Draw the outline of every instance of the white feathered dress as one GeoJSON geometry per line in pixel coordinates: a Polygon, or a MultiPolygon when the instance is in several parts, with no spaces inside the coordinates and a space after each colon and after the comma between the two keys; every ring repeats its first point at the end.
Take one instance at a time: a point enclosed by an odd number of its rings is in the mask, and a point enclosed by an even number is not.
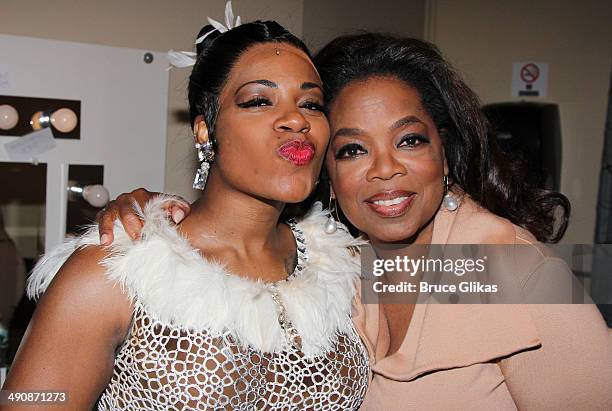
{"type": "MultiPolygon", "coordinates": [[[[121,285],[134,303],[133,321],[128,337],[117,351],[113,375],[98,404],[102,410],[215,409],[249,410],[263,409],[304,410],[357,410],[365,395],[369,372],[367,352],[353,326],[350,317],[360,262],[346,249],[356,241],[342,229],[330,235],[322,231],[327,218],[319,203],[300,221],[292,225],[298,248],[298,269],[288,280],[272,284],[252,281],[230,273],[221,265],[201,257],[167,220],[161,206],[166,197],[149,201],[143,212],[144,225],[140,242],[132,242],[118,222],[115,227],[115,240],[109,257],[103,261],[108,279],[121,285]]],[[[97,228],[92,227],[83,236],[66,242],[43,257],[36,267],[29,281],[28,292],[33,297],[43,293],[61,266],[72,252],[80,247],[99,243],[97,228]]]]}

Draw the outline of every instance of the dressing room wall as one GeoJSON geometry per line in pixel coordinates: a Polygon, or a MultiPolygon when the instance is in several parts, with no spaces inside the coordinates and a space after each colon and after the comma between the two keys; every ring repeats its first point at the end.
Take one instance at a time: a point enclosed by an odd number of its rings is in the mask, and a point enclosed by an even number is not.
{"type": "MultiPolygon", "coordinates": [[[[0,33],[130,48],[146,49],[165,52],[170,49],[181,50],[191,50],[196,35],[205,22],[207,16],[223,21],[225,0],[182,0],[177,2],[157,0],[135,0],[125,1],[115,0],[82,2],[71,0],[42,1],[38,0],[4,0],[0,13],[0,33]]],[[[189,70],[172,69],[170,74],[166,158],[165,191],[181,194],[192,201],[197,194],[191,187],[196,163],[196,159],[188,125],[181,113],[187,106],[186,87],[189,70]]],[[[303,0],[233,0],[233,9],[246,21],[257,19],[273,19],[278,21],[298,36],[302,36],[303,0]]]]}

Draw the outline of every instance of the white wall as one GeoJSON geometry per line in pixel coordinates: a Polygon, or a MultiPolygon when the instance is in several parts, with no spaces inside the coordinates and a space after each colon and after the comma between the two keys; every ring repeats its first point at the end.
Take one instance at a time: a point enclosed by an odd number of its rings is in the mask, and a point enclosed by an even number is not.
{"type": "MultiPolygon", "coordinates": [[[[159,190],[164,188],[164,174],[163,165],[165,158],[167,118],[168,82],[167,62],[163,53],[152,53],[155,59],[149,64],[144,62],[144,52],[140,50],[0,34],[0,61],[7,71],[7,82],[1,89],[2,94],[26,97],[57,98],[80,101],[80,140],[53,139],[56,148],[33,157],[46,165],[46,191],[45,246],[47,250],[63,240],[67,202],[68,164],[104,165],[104,184],[113,197],[140,184],[159,190]]],[[[19,138],[5,136],[0,138],[0,161],[29,162],[30,155],[15,157],[5,150],[5,143],[23,141],[19,138]]],[[[49,135],[51,130],[45,129],[38,132],[49,135]]],[[[29,183],[22,178],[21,184],[29,183]]]]}
{"type": "MultiPolygon", "coordinates": [[[[151,0],[115,0],[93,1],[55,0],[3,0],[0,6],[0,34],[9,34],[150,50],[164,52],[170,49],[191,50],[196,34],[206,22],[207,15],[222,21],[225,0],[187,0],[173,1],[151,0]]],[[[195,156],[188,125],[176,117],[176,113],[186,108],[186,82],[189,70],[172,70],[170,74],[165,183],[164,190],[178,193],[192,200],[197,194],[191,187],[195,165],[195,156]]],[[[234,11],[246,21],[257,19],[273,19],[278,21],[298,36],[302,35],[303,0],[233,0],[234,11]]]]}
{"type": "Polygon", "coordinates": [[[513,61],[540,61],[549,63],[549,91],[546,100],[560,105],[563,148],[561,191],[570,198],[573,209],[571,223],[563,241],[567,243],[593,243],[599,172],[601,162],[605,117],[612,59],[612,2],[604,0],[559,1],[555,0],[461,0],[429,0],[430,19],[426,25],[430,28],[428,39],[437,44],[448,59],[466,76],[469,83],[481,97],[484,103],[516,100],[511,97],[511,65],[513,61]]]}

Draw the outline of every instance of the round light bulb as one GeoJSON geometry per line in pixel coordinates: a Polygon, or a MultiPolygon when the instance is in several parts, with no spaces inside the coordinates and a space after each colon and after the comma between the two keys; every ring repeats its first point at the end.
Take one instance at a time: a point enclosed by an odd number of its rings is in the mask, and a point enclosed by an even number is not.
{"type": "Polygon", "coordinates": [[[110,196],[108,190],[104,186],[100,185],[88,185],[83,188],[83,197],[88,203],[94,207],[99,208],[103,207],[109,202],[110,196]]]}
{"type": "Polygon", "coordinates": [[[61,108],[54,112],[51,116],[51,123],[55,129],[63,133],[68,133],[75,129],[78,123],[78,119],[77,116],[73,110],[66,108],[61,108]]]}
{"type": "Polygon", "coordinates": [[[5,130],[10,130],[16,126],[19,120],[19,116],[17,110],[13,106],[9,105],[0,105],[0,129],[5,130]]]}
{"type": "Polygon", "coordinates": [[[30,121],[30,124],[33,130],[39,130],[41,129],[49,126],[49,116],[48,112],[38,111],[33,114],[30,121]]]}

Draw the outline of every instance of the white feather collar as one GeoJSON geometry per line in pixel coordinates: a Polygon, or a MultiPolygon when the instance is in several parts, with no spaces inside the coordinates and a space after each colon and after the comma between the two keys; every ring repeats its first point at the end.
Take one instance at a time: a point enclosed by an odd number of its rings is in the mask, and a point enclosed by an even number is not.
{"type": "MultiPolygon", "coordinates": [[[[195,330],[204,330],[216,336],[229,329],[242,344],[266,352],[278,352],[289,348],[278,320],[277,307],[272,299],[270,286],[260,281],[256,282],[229,273],[222,265],[202,258],[167,220],[161,206],[168,197],[160,197],[149,202],[142,213],[144,221],[142,241],[133,244],[118,221],[115,226],[115,241],[110,248],[111,256],[103,261],[109,279],[122,285],[130,297],[138,301],[149,315],[170,326],[195,330]]],[[[276,285],[289,317],[301,336],[303,353],[308,357],[319,355],[332,349],[338,333],[347,333],[352,326],[350,316],[356,285],[360,270],[359,259],[351,255],[346,247],[360,244],[342,229],[331,235],[322,231],[328,215],[317,202],[311,210],[296,226],[303,232],[308,255],[308,260],[302,274],[276,285]]],[[[71,253],[80,247],[99,244],[97,226],[91,226],[84,235],[66,242],[46,254],[36,266],[28,282],[28,295],[36,298],[46,289],[56,273],[71,253]]]]}

